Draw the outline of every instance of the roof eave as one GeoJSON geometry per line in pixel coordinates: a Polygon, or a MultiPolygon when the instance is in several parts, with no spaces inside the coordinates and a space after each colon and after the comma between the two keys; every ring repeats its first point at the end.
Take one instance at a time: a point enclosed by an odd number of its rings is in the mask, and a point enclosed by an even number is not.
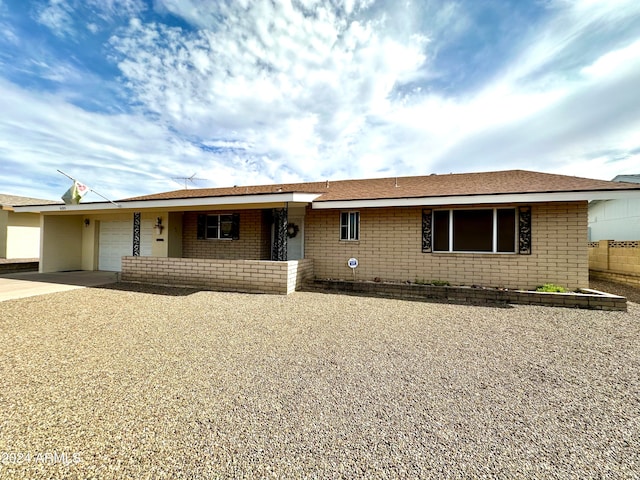
{"type": "Polygon", "coordinates": [[[118,203],[100,202],[72,205],[39,205],[15,207],[16,212],[46,213],[51,212],[77,213],[88,212],[102,212],[126,210],[173,209],[196,207],[210,208],[248,205],[253,204],[296,203],[312,203],[320,194],[294,193],[282,193],[233,196],[186,198],[178,199],[145,200],[133,201],[122,201],[118,203]]]}
{"type": "Polygon", "coordinates": [[[520,193],[498,194],[486,194],[439,196],[407,198],[347,200],[319,201],[313,203],[313,209],[342,209],[355,208],[396,207],[456,205],[491,204],[533,202],[589,201],[619,199],[640,198],[640,189],[634,190],[587,191],[557,192],[520,193]]]}

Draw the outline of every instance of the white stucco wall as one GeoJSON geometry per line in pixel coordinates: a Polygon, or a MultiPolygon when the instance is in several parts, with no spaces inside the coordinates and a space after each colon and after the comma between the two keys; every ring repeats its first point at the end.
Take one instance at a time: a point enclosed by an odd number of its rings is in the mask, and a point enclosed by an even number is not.
{"type": "Polygon", "coordinates": [[[40,273],[73,270],[80,270],[82,267],[82,236],[83,220],[81,216],[45,215],[41,217],[41,242],[40,273]]]}
{"type": "Polygon", "coordinates": [[[40,255],[40,223],[39,214],[27,213],[17,213],[8,209],[0,209],[0,258],[12,259],[29,258],[38,258],[40,255]]]}
{"type": "Polygon", "coordinates": [[[618,200],[613,200],[593,202],[589,205],[589,241],[610,240],[640,240],[640,198],[636,199],[618,200]]]}

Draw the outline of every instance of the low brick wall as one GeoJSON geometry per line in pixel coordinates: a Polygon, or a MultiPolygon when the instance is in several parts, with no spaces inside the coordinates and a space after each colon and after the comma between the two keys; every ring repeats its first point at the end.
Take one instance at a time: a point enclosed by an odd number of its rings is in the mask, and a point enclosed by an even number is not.
{"type": "Polygon", "coordinates": [[[350,293],[407,299],[432,300],[452,303],[490,305],[503,305],[512,304],[554,306],[601,310],[610,310],[627,311],[626,298],[586,289],[581,294],[571,293],[557,293],[535,292],[516,290],[502,290],[466,287],[366,282],[359,282],[332,280],[316,280],[311,288],[315,290],[319,290],[342,293],[350,293]]]}
{"type": "Polygon", "coordinates": [[[603,280],[616,282],[638,287],[640,287],[640,274],[623,273],[619,272],[609,271],[602,270],[590,269],[590,278],[598,280],[603,280]]]}
{"type": "Polygon", "coordinates": [[[12,260],[0,259],[0,275],[4,274],[26,272],[37,272],[39,268],[39,261],[30,261],[12,260]]]}
{"type": "Polygon", "coordinates": [[[313,278],[313,261],[309,259],[281,262],[253,260],[230,260],[128,256],[122,258],[121,281],[203,288],[214,290],[253,293],[288,294],[301,288],[303,284],[313,278]]]}

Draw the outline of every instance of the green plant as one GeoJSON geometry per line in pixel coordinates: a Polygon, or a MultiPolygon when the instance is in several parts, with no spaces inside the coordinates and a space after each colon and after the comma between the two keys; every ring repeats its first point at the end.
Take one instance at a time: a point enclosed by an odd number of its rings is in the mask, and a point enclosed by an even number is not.
{"type": "Polygon", "coordinates": [[[538,286],[536,287],[536,291],[539,292],[547,292],[562,293],[566,293],[567,291],[564,287],[560,286],[550,283],[545,283],[544,285],[538,286]]]}

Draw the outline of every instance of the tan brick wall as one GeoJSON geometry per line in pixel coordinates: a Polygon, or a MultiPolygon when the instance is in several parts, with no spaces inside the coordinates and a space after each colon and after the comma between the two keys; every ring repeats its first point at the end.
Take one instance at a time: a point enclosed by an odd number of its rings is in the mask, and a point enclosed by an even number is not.
{"type": "Polygon", "coordinates": [[[127,256],[122,259],[121,279],[124,281],[207,288],[214,290],[256,293],[288,294],[301,287],[304,281],[309,280],[313,277],[313,262],[309,260],[279,262],[252,260],[195,259],[183,258],[141,257],[127,256]]]}
{"type": "Polygon", "coordinates": [[[264,242],[270,242],[270,227],[263,222],[262,210],[245,210],[240,212],[240,225],[239,240],[197,239],[197,214],[228,214],[237,212],[223,211],[191,212],[186,212],[183,219],[182,254],[185,258],[245,259],[264,260],[270,259],[269,243],[264,242]]]}
{"type": "Polygon", "coordinates": [[[314,259],[314,278],[353,279],[353,274],[346,261],[352,256],[360,261],[355,275],[357,280],[372,280],[378,278],[391,281],[444,280],[457,285],[477,285],[527,289],[549,282],[564,286],[571,289],[588,287],[587,216],[587,202],[532,204],[532,255],[506,254],[427,253],[421,251],[421,223],[422,207],[359,209],[361,217],[360,241],[355,242],[339,241],[339,210],[307,210],[305,238],[305,258],[314,259]]]}
{"type": "Polygon", "coordinates": [[[640,241],[623,241],[601,240],[598,242],[591,242],[589,245],[589,267],[592,271],[592,277],[597,278],[608,279],[636,285],[640,283],[640,241]]]}

